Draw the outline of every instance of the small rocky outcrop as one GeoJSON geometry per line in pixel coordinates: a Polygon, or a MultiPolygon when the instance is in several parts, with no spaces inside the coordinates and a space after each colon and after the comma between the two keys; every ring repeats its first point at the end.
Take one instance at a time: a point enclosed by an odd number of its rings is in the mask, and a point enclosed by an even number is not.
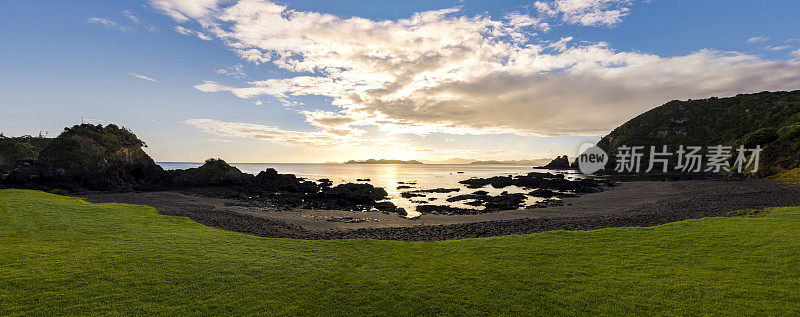
{"type": "Polygon", "coordinates": [[[256,177],[250,174],[242,173],[238,168],[231,166],[222,159],[208,159],[202,166],[183,170],[170,171],[173,176],[173,183],[178,186],[196,187],[207,186],[228,186],[232,185],[241,186],[251,184],[255,181],[256,177]]]}
{"type": "Polygon", "coordinates": [[[383,188],[375,187],[370,184],[363,184],[347,183],[332,187],[321,192],[322,196],[327,199],[334,199],[348,201],[346,202],[357,204],[373,205],[377,201],[387,199],[388,193],[383,188]]]}
{"type": "Polygon", "coordinates": [[[522,206],[526,199],[525,195],[517,193],[511,194],[507,192],[504,192],[496,196],[490,196],[486,191],[478,191],[471,194],[467,194],[450,197],[446,201],[451,202],[467,200],[472,200],[464,204],[475,206],[484,206],[485,208],[484,212],[502,210],[512,210],[520,208],[522,206]]]}
{"type": "Polygon", "coordinates": [[[509,186],[514,186],[533,189],[548,189],[562,192],[585,193],[589,193],[601,191],[602,187],[606,183],[591,179],[581,179],[569,180],[565,178],[563,174],[558,174],[533,172],[526,175],[510,176],[498,176],[487,178],[473,178],[458,182],[464,184],[469,188],[481,188],[489,185],[495,188],[503,188],[509,186]]]}
{"type": "Polygon", "coordinates": [[[568,157],[569,156],[565,155],[563,156],[557,157],[549,163],[541,168],[547,169],[562,170],[569,169],[573,169],[574,167],[570,162],[568,157]]]}
{"type": "Polygon", "coordinates": [[[529,196],[544,198],[553,198],[555,197],[560,198],[573,197],[577,197],[577,195],[572,193],[566,193],[558,192],[548,189],[537,189],[528,193],[529,196]]]}
{"type": "Polygon", "coordinates": [[[416,205],[416,211],[424,214],[447,215],[458,215],[479,214],[484,212],[483,210],[464,208],[452,207],[444,205],[416,205]]]}
{"type": "Polygon", "coordinates": [[[279,174],[274,168],[269,168],[255,176],[255,184],[267,191],[282,191],[308,193],[315,193],[319,191],[320,187],[328,187],[333,184],[327,179],[320,180],[321,185],[318,185],[314,182],[310,181],[304,181],[292,174],[279,174]]]}

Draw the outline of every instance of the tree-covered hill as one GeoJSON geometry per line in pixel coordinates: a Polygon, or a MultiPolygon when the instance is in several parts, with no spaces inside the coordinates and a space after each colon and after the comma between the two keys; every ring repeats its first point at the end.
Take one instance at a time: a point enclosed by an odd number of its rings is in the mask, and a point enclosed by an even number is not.
{"type": "Polygon", "coordinates": [[[789,92],[764,92],[752,94],[742,94],[728,98],[711,98],[699,100],[672,101],[644,113],[621,125],[599,141],[598,146],[604,149],[613,158],[620,146],[645,146],[645,153],[649,153],[649,147],[654,145],[658,149],[667,144],[673,152],[679,145],[690,146],[712,146],[721,145],[737,147],[742,144],[751,149],[759,144],[763,149],[759,175],[764,176],[771,175],[795,168],[800,167],[800,90],[789,92]]]}

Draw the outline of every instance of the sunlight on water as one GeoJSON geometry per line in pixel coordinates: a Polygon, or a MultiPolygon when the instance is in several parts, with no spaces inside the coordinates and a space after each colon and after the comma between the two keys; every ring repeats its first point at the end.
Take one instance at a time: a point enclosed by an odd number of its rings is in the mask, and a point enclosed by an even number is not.
{"type": "MultiPolygon", "coordinates": [[[[447,205],[453,207],[476,209],[463,203],[467,201],[447,202],[446,199],[455,195],[468,194],[482,189],[494,196],[506,191],[512,193],[526,193],[531,190],[513,186],[497,189],[490,186],[478,189],[469,189],[457,182],[474,177],[484,178],[494,176],[523,175],[534,171],[531,166],[489,165],[421,164],[304,164],[282,163],[231,163],[245,173],[257,174],[268,168],[274,168],[280,173],[289,173],[309,180],[330,179],[335,185],[349,182],[358,183],[368,183],[386,190],[392,202],[399,207],[405,208],[411,217],[419,215],[415,210],[417,205],[424,204],[447,205]],[[425,197],[402,198],[401,193],[407,191],[433,189],[437,188],[459,188],[459,192],[443,193],[425,193],[425,197]],[[410,186],[413,188],[398,189],[398,186],[410,186]],[[369,179],[369,181],[358,181],[358,179],[369,179]]],[[[159,162],[164,169],[182,169],[198,167],[202,163],[187,163],[159,162]]],[[[525,204],[532,204],[543,199],[533,197],[529,197],[525,204]]],[[[534,170],[540,172],[547,172],[548,170],[534,170]]]]}

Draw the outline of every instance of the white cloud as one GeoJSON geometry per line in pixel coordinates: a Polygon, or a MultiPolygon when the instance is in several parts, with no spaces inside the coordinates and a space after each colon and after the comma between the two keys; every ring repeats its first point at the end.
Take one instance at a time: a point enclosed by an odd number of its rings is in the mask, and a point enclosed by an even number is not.
{"type": "Polygon", "coordinates": [[[132,11],[128,10],[124,10],[123,9],[122,14],[132,22],[136,24],[140,24],[141,23],[140,20],[132,11]]]}
{"type": "Polygon", "coordinates": [[[138,16],[135,15],[132,11],[128,10],[120,11],[124,17],[131,21],[129,25],[122,24],[110,19],[98,17],[91,17],[87,19],[88,22],[104,26],[111,29],[123,32],[134,33],[140,28],[145,30],[149,32],[153,32],[157,30],[157,27],[153,25],[142,25],[142,24],[138,16]]]}
{"type": "Polygon", "coordinates": [[[613,26],[621,22],[623,17],[627,16],[630,12],[629,8],[632,4],[633,0],[553,0],[549,1],[535,1],[534,6],[540,14],[552,17],[561,17],[562,20],[570,24],[578,24],[586,26],[613,26]]]}
{"type": "Polygon", "coordinates": [[[532,27],[544,31],[548,31],[550,28],[549,24],[545,22],[538,18],[516,12],[513,12],[508,14],[504,17],[509,25],[517,28],[532,27]]]}
{"type": "Polygon", "coordinates": [[[151,0],[150,4],[157,9],[161,10],[174,19],[179,22],[187,22],[190,18],[194,19],[198,19],[202,18],[216,10],[219,0],[151,0]]]}
{"type": "Polygon", "coordinates": [[[230,91],[234,89],[233,87],[225,86],[213,81],[205,81],[201,84],[199,84],[192,86],[196,89],[203,92],[211,92],[230,91]]]}
{"type": "Polygon", "coordinates": [[[327,132],[307,132],[283,130],[278,127],[238,122],[226,122],[210,119],[192,119],[184,121],[184,123],[195,127],[208,134],[223,137],[243,138],[275,142],[286,144],[316,146],[338,146],[352,143],[350,139],[345,136],[327,132]]]}
{"type": "Polygon", "coordinates": [[[761,43],[765,42],[769,40],[769,37],[759,36],[757,37],[752,37],[747,40],[747,43],[752,44],[761,43]]]}
{"type": "Polygon", "coordinates": [[[767,49],[771,51],[778,51],[785,50],[791,48],[788,46],[769,46],[765,49],[767,49]]]}
{"type": "Polygon", "coordinates": [[[159,81],[144,75],[134,73],[130,73],[128,74],[132,77],[141,79],[153,82],[159,82],[159,81]]]}
{"type": "Polygon", "coordinates": [[[263,102],[259,100],[255,101],[254,104],[258,106],[263,105],[263,102]]]}
{"type": "Polygon", "coordinates": [[[132,32],[133,28],[121,25],[114,21],[109,19],[97,17],[91,17],[87,19],[88,22],[101,25],[107,27],[107,28],[116,30],[124,32],[132,32]]]}
{"type": "Polygon", "coordinates": [[[174,28],[176,32],[177,32],[184,35],[193,35],[203,40],[209,41],[213,39],[209,36],[199,31],[192,30],[181,26],[175,26],[174,28]]]}
{"type": "MultiPolygon", "coordinates": [[[[246,60],[272,64],[299,75],[293,77],[252,81],[238,88],[206,80],[194,88],[204,92],[230,92],[241,99],[266,95],[276,97],[287,107],[296,107],[295,96],[316,95],[329,97],[339,112],[300,111],[310,124],[329,134],[342,133],[356,135],[362,131],[353,127],[372,126],[389,134],[444,132],[454,134],[510,133],[524,135],[597,135],[605,133],[634,116],[672,99],[700,98],[766,90],[783,90],[800,88],[800,64],[796,61],[772,61],[741,53],[704,50],[685,55],[666,57],[638,52],[617,51],[607,44],[578,42],[567,36],[557,41],[519,41],[520,26],[532,22],[513,16],[496,21],[487,16],[463,16],[457,8],[418,13],[407,19],[375,21],[361,18],[342,18],[324,13],[296,11],[264,0],[241,0],[227,7],[216,7],[202,16],[207,32],[218,37],[246,60]]],[[[593,11],[574,4],[564,7],[564,12],[593,11]]],[[[618,1],[594,1],[607,5],[629,3],[618,1]]]]}
{"type": "Polygon", "coordinates": [[[245,78],[247,77],[246,73],[243,72],[243,68],[244,66],[242,64],[238,64],[231,67],[218,69],[216,71],[217,74],[230,76],[236,78],[240,79],[245,78]]]}
{"type": "Polygon", "coordinates": [[[796,58],[800,59],[800,49],[793,51],[791,54],[795,56],[796,56],[796,58]]]}

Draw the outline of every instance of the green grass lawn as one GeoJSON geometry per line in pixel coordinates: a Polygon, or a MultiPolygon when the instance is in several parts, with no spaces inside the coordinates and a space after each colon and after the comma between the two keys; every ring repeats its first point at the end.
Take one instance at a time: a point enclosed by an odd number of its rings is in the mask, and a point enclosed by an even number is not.
{"type": "Polygon", "coordinates": [[[711,218],[679,222],[652,228],[624,228],[579,232],[556,231],[529,235],[433,242],[409,242],[366,240],[313,241],[263,238],[209,228],[184,218],[157,215],[151,207],[119,204],[90,204],[80,200],[36,191],[4,190],[0,192],[0,315],[107,314],[309,314],[342,315],[365,314],[397,315],[438,314],[666,314],[740,314],[800,315],[800,208],[783,208],[755,216],[736,218],[711,218]]]}

